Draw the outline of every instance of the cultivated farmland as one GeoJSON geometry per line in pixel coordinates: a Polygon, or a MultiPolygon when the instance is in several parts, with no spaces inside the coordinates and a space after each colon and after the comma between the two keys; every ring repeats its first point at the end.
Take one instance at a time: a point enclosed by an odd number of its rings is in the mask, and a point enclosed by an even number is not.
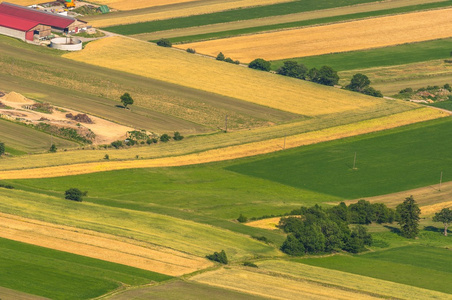
{"type": "Polygon", "coordinates": [[[309,56],[337,52],[341,52],[389,46],[398,44],[452,37],[452,22],[448,15],[452,14],[452,9],[441,9],[393,16],[389,16],[322,26],[282,31],[196,43],[185,44],[183,48],[193,48],[204,54],[215,56],[221,51],[226,55],[244,62],[249,62],[258,57],[270,60],[276,60],[297,57],[309,56]],[[321,41],[317,38],[321,36],[321,41]]]}

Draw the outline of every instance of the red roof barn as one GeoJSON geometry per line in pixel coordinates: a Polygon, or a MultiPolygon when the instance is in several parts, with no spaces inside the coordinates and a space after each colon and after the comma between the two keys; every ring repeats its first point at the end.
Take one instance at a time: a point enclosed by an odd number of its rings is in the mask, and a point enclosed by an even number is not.
{"type": "Polygon", "coordinates": [[[1,2],[0,5],[0,34],[16,37],[25,40],[33,40],[34,34],[39,34],[40,37],[50,35],[50,31],[65,32],[65,33],[78,32],[81,27],[86,27],[86,23],[77,19],[65,16],[58,15],[42,11],[5,2],[1,2]]]}

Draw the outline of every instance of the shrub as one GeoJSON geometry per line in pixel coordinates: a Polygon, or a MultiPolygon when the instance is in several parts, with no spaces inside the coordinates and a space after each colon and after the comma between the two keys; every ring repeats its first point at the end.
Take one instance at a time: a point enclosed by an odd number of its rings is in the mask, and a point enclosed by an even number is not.
{"type": "Polygon", "coordinates": [[[172,47],[172,44],[170,40],[163,38],[157,41],[157,45],[163,47],[172,47]]]}
{"type": "Polygon", "coordinates": [[[111,145],[112,146],[117,149],[118,149],[123,146],[123,142],[119,140],[112,142],[111,145]]]}
{"type": "Polygon", "coordinates": [[[105,154],[104,158],[105,160],[109,160],[109,155],[107,154],[105,154]]]}
{"type": "Polygon", "coordinates": [[[234,63],[235,64],[239,65],[240,63],[240,61],[239,60],[235,60],[234,63]]]}
{"type": "Polygon", "coordinates": [[[221,252],[213,252],[215,253],[211,255],[207,255],[206,258],[210,260],[218,262],[224,264],[228,264],[228,260],[226,254],[224,250],[221,250],[221,252]]]}
{"type": "Polygon", "coordinates": [[[168,142],[170,140],[170,136],[168,134],[164,134],[160,136],[160,141],[163,142],[168,142]]]}
{"type": "Polygon", "coordinates": [[[71,188],[65,191],[65,199],[81,202],[82,202],[82,196],[86,195],[87,193],[86,191],[85,193],[81,192],[78,188],[71,188]]]}
{"type": "Polygon", "coordinates": [[[186,52],[194,54],[196,53],[196,50],[192,48],[188,48],[187,47],[186,52]]]}
{"type": "Polygon", "coordinates": [[[223,61],[230,63],[234,63],[234,61],[229,57],[227,58],[223,61]]]}
{"type": "Polygon", "coordinates": [[[270,239],[269,241],[268,238],[264,236],[253,236],[251,237],[257,240],[261,241],[268,244],[270,243],[270,239]]]}
{"type": "Polygon", "coordinates": [[[225,57],[223,53],[221,52],[217,55],[216,60],[223,61],[225,60],[225,57]]]}
{"type": "Polygon", "coordinates": [[[0,182],[0,188],[13,189],[14,189],[14,186],[7,184],[1,184],[0,182]]]}
{"type": "Polygon", "coordinates": [[[174,134],[173,139],[177,141],[179,141],[183,139],[185,137],[183,136],[178,132],[174,132],[174,134]]]}
{"type": "Polygon", "coordinates": [[[242,214],[241,213],[237,220],[238,222],[243,223],[247,222],[248,218],[246,217],[242,214]]]}
{"type": "Polygon", "coordinates": [[[53,153],[57,152],[57,148],[55,144],[52,144],[49,150],[49,152],[53,153]]]}
{"type": "Polygon", "coordinates": [[[0,142],[0,155],[4,154],[5,152],[5,147],[4,143],[0,142]]]}
{"type": "Polygon", "coordinates": [[[255,264],[251,262],[246,261],[242,264],[245,266],[250,267],[257,268],[259,267],[255,264]]]}
{"type": "Polygon", "coordinates": [[[250,68],[265,71],[270,71],[271,67],[271,63],[270,62],[260,58],[254,60],[247,66],[250,68]]]}

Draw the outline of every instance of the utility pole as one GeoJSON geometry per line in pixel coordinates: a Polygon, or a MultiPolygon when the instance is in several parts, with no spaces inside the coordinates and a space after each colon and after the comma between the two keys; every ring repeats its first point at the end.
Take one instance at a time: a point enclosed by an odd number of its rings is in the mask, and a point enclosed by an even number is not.
{"type": "Polygon", "coordinates": [[[225,120],[225,134],[227,131],[227,127],[228,115],[226,115],[225,120]]]}

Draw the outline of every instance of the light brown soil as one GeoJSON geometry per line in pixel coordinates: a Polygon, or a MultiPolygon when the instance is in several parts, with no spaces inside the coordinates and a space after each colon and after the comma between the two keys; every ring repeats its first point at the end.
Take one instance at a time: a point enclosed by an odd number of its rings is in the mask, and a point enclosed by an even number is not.
{"type": "MultiPolygon", "coordinates": [[[[25,122],[37,123],[40,122],[41,118],[48,119],[50,124],[60,126],[75,128],[77,128],[79,122],[67,118],[66,114],[70,113],[74,115],[80,114],[80,112],[63,108],[54,109],[52,114],[48,114],[26,109],[22,106],[35,104],[36,102],[27,98],[20,94],[15,92],[11,92],[1,98],[4,105],[14,108],[12,109],[0,109],[0,114],[10,116],[12,120],[18,117],[23,118],[25,122]]],[[[92,144],[108,144],[117,140],[121,140],[126,138],[126,132],[135,129],[125,126],[96,117],[89,115],[88,117],[94,122],[91,124],[84,123],[79,125],[79,126],[90,130],[95,133],[96,137],[92,144]]]]}
{"type": "Polygon", "coordinates": [[[0,299],[3,300],[44,300],[49,298],[46,298],[21,292],[14,290],[2,287],[0,287],[0,299]]]}
{"type": "Polygon", "coordinates": [[[53,224],[6,214],[0,213],[0,236],[9,239],[76,254],[121,264],[173,276],[178,276],[196,271],[211,266],[212,263],[205,259],[170,249],[135,240],[115,236],[77,228],[53,224]]]}

